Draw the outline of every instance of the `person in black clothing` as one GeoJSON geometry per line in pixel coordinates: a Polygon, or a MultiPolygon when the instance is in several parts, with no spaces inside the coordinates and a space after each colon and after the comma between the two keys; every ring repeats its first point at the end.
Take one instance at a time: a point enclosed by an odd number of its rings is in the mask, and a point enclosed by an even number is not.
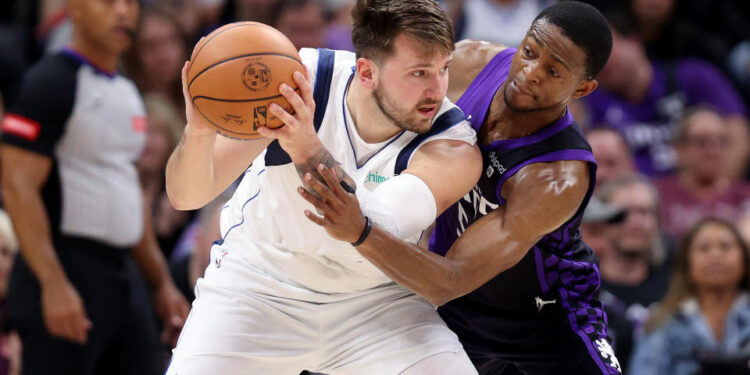
{"type": "Polygon", "coordinates": [[[23,370],[25,374],[159,374],[162,370],[157,325],[143,280],[135,266],[136,262],[151,289],[154,304],[165,330],[163,338],[175,337],[187,314],[188,306],[170,278],[145,209],[134,163],[144,145],[146,127],[144,105],[133,83],[115,72],[120,56],[130,45],[139,10],[137,0],[68,0],[68,6],[74,29],[72,43],[61,53],[44,58],[29,70],[21,83],[19,95],[3,120],[0,153],[3,202],[16,228],[22,256],[16,258],[9,285],[8,312],[11,326],[19,332],[23,346],[23,370]]]}

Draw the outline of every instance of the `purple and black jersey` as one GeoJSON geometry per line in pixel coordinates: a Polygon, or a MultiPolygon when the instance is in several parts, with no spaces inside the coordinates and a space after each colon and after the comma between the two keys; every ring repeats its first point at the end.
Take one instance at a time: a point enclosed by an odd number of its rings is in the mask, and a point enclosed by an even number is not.
{"type": "MultiPolygon", "coordinates": [[[[606,317],[596,296],[601,282],[595,254],[581,239],[579,222],[594,188],[596,165],[590,146],[568,111],[559,120],[526,137],[497,141],[481,146],[483,157],[483,172],[478,183],[468,194],[438,217],[430,245],[430,251],[444,255],[460,235],[473,223],[505,203],[501,193],[504,183],[523,167],[533,163],[578,160],[589,162],[591,182],[586,196],[573,218],[535,244],[520,262],[472,292],[439,308],[440,313],[452,329],[457,332],[469,355],[482,373],[495,373],[505,366],[512,366],[529,373],[589,373],[620,374],[619,366],[606,337],[606,317]]],[[[457,103],[478,133],[496,92],[507,77],[515,49],[506,49],[495,56],[475,79],[457,103]]]]}

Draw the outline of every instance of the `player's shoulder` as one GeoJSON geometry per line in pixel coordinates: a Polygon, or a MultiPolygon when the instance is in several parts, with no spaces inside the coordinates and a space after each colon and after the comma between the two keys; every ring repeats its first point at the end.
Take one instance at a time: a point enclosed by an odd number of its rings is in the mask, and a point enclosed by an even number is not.
{"type": "Polygon", "coordinates": [[[500,44],[477,40],[466,39],[456,43],[456,48],[453,57],[453,64],[462,71],[473,72],[475,77],[482,68],[488,64],[497,54],[510,48],[500,44]]]}
{"type": "Polygon", "coordinates": [[[332,50],[321,48],[303,48],[298,51],[303,64],[307,68],[310,79],[312,85],[314,85],[318,71],[320,60],[322,56],[328,59],[332,65],[333,73],[332,78],[335,79],[340,76],[344,76],[348,78],[351,72],[351,68],[356,65],[356,57],[353,52],[341,50],[332,50]]]}

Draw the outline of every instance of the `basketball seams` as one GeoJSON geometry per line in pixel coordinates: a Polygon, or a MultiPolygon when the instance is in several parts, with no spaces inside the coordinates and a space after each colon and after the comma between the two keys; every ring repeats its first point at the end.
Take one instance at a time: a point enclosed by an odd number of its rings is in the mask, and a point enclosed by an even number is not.
{"type": "Polygon", "coordinates": [[[188,92],[192,84],[198,77],[207,71],[219,65],[233,61],[239,59],[247,57],[256,56],[262,56],[266,55],[284,57],[288,58],[297,62],[304,68],[304,64],[299,60],[293,56],[288,55],[286,54],[270,52],[263,52],[259,53],[245,54],[232,57],[222,60],[216,62],[208,66],[198,73],[196,75],[193,79],[188,82],[188,92]]]}
{"type": "Polygon", "coordinates": [[[270,28],[270,26],[260,23],[248,21],[238,23],[226,28],[226,29],[222,30],[203,42],[199,49],[195,53],[195,55],[191,56],[191,62],[188,68],[187,76],[189,76],[192,68],[192,61],[196,60],[202,50],[208,43],[210,41],[227,31],[238,27],[249,26],[261,26],[266,28],[270,28]]]}
{"type": "MultiPolygon", "coordinates": [[[[251,99],[223,99],[205,96],[199,95],[192,98],[193,105],[197,105],[196,102],[197,99],[205,99],[214,101],[225,102],[231,102],[235,103],[240,102],[247,102],[262,101],[274,99],[284,96],[280,94],[278,95],[268,97],[251,99]]],[[[299,94],[299,88],[296,88],[293,90],[299,94]]]]}

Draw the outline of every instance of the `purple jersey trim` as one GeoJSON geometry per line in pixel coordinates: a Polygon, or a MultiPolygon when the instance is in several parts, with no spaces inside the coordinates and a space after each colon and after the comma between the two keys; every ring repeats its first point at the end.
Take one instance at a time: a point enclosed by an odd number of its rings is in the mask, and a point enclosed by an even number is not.
{"type": "Polygon", "coordinates": [[[474,130],[478,132],[483,122],[494,95],[506,79],[510,68],[512,57],[516,49],[508,48],[497,53],[475,78],[455,104],[464,111],[474,130]],[[486,93],[492,93],[490,96],[486,93]]]}
{"type": "Polygon", "coordinates": [[[549,290],[549,285],[547,282],[544,269],[542,255],[541,250],[535,245],[533,249],[534,251],[535,259],[537,275],[543,293],[547,293],[549,290]]]}
{"type": "Polygon", "coordinates": [[[94,64],[86,57],[77,51],[69,47],[64,47],[61,53],[72,58],[78,62],[93,67],[94,71],[111,79],[116,77],[118,75],[116,71],[108,71],[100,68],[94,64]]]}
{"type": "Polygon", "coordinates": [[[506,201],[501,195],[501,191],[504,183],[524,166],[534,163],[549,162],[569,160],[576,160],[587,161],[592,163],[596,163],[592,153],[590,151],[581,149],[567,149],[538,156],[525,161],[513,167],[502,175],[498,181],[496,189],[496,196],[500,205],[505,205],[506,201]]]}
{"type": "Polygon", "coordinates": [[[545,140],[553,136],[563,130],[573,122],[573,118],[569,111],[566,109],[565,114],[559,119],[551,124],[546,126],[537,132],[525,137],[499,140],[494,141],[487,145],[482,146],[483,149],[511,149],[525,146],[545,140]]]}
{"type": "MultiPolygon", "coordinates": [[[[594,348],[593,344],[587,333],[582,330],[578,325],[575,317],[577,309],[574,308],[569,304],[568,299],[567,290],[561,288],[560,293],[562,304],[565,309],[569,311],[568,316],[569,322],[573,331],[582,339],[590,355],[604,374],[610,374],[612,373],[608,367],[603,363],[600,356],[594,348]]],[[[587,306],[588,304],[581,302],[582,306],[587,306]]]]}

